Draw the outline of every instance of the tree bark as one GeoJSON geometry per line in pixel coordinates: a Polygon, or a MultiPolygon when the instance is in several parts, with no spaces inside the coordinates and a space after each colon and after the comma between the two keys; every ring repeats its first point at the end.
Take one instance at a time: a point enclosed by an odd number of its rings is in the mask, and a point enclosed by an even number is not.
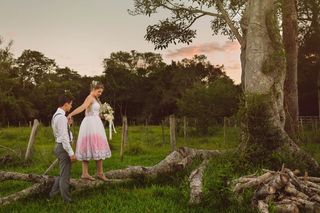
{"type": "Polygon", "coordinates": [[[274,6],[275,0],[258,1],[254,0],[249,0],[248,5],[248,28],[246,40],[245,88],[245,92],[251,94],[270,94],[272,99],[273,103],[270,107],[272,115],[272,119],[277,127],[282,128],[284,127],[284,119],[285,119],[283,107],[283,88],[285,73],[285,69],[283,66],[285,62],[285,58],[279,58],[276,64],[281,66],[276,70],[267,69],[271,67],[264,68],[265,65],[276,63],[272,59],[272,55],[282,46],[278,47],[280,41],[277,40],[280,36],[279,32],[273,32],[276,31],[278,26],[271,26],[278,23],[272,23],[266,24],[273,18],[269,16],[274,15],[274,6]],[[276,29],[269,29],[271,28],[276,28],[276,29]]]}
{"type": "MultiPolygon", "coordinates": [[[[284,84],[286,69],[286,61],[284,52],[283,41],[280,32],[276,14],[275,6],[276,0],[256,1],[258,0],[249,0],[247,6],[247,18],[248,28],[246,34],[246,41],[244,87],[246,96],[261,97],[265,100],[262,104],[265,108],[265,114],[272,127],[273,135],[274,139],[271,141],[278,141],[273,145],[277,146],[272,148],[270,144],[265,143],[265,148],[273,152],[283,148],[288,152],[295,155],[299,155],[309,163],[308,169],[319,172],[319,165],[311,156],[299,148],[284,130],[285,122],[284,99],[284,84]]],[[[253,118],[256,112],[251,112],[252,122],[251,126],[247,126],[247,138],[251,138],[254,143],[258,143],[259,139],[255,133],[258,128],[263,128],[261,120],[253,118]]],[[[256,110],[253,103],[246,101],[246,108],[256,110]]],[[[265,139],[269,143],[270,139],[265,139]]]]}
{"type": "Polygon", "coordinates": [[[190,195],[189,204],[192,205],[196,205],[200,203],[203,197],[203,180],[204,172],[208,165],[209,161],[210,160],[204,160],[199,167],[192,171],[189,177],[190,185],[190,195]]]}
{"type": "Polygon", "coordinates": [[[184,147],[182,147],[172,152],[168,155],[162,161],[155,165],[151,167],[138,166],[134,166],[123,169],[116,170],[110,171],[105,173],[106,177],[112,179],[128,179],[133,178],[131,179],[142,178],[154,178],[160,175],[174,173],[180,171],[184,169],[192,163],[194,158],[199,158],[203,160],[217,156],[221,155],[224,152],[215,150],[202,150],[184,147]]]}
{"type": "Polygon", "coordinates": [[[298,97],[297,73],[298,53],[298,24],[297,19],[296,0],[282,0],[282,16],[283,36],[283,40],[286,56],[286,75],[284,85],[284,99],[286,115],[285,129],[292,139],[295,137],[298,130],[298,118],[299,114],[298,97]]]}

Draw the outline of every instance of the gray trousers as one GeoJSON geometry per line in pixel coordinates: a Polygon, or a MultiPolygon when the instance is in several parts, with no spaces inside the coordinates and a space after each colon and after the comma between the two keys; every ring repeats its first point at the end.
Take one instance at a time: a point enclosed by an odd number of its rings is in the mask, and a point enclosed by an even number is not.
{"type": "Polygon", "coordinates": [[[71,162],[70,158],[68,154],[64,149],[62,145],[63,144],[57,143],[54,151],[59,161],[60,172],[60,176],[55,178],[55,181],[50,193],[50,197],[54,196],[60,192],[62,197],[64,201],[69,202],[71,201],[70,189],[70,184],[71,166],[71,162]]]}

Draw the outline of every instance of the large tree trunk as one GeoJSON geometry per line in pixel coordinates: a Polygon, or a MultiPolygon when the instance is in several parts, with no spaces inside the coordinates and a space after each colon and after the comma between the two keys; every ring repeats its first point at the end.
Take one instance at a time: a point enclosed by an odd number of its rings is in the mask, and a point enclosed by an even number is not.
{"type": "Polygon", "coordinates": [[[298,117],[299,113],[298,100],[297,72],[298,48],[298,26],[297,19],[296,0],[282,0],[282,15],[283,35],[283,39],[286,55],[286,76],[284,84],[284,96],[286,116],[285,129],[288,134],[294,139],[298,129],[298,117]]]}
{"type": "Polygon", "coordinates": [[[247,19],[248,27],[245,39],[246,49],[245,51],[244,88],[246,96],[246,122],[247,146],[253,155],[253,159],[259,162],[266,158],[270,158],[276,152],[281,152],[285,151],[295,155],[297,159],[304,159],[308,165],[308,170],[319,171],[318,163],[314,159],[299,148],[284,130],[285,121],[284,100],[284,84],[286,68],[286,62],[283,45],[276,14],[275,5],[276,0],[249,0],[247,7],[247,19]]]}
{"type": "Polygon", "coordinates": [[[285,66],[284,68],[285,58],[280,55],[276,55],[281,49],[280,35],[278,31],[277,33],[278,27],[273,25],[277,23],[274,16],[274,0],[267,0],[263,1],[249,0],[248,9],[248,30],[246,40],[246,54],[245,77],[245,92],[248,94],[261,94],[270,95],[273,103],[270,107],[275,125],[280,128],[283,128],[285,119],[283,107],[283,86],[285,74],[285,66]],[[278,56],[277,60],[273,56],[278,56]]]}

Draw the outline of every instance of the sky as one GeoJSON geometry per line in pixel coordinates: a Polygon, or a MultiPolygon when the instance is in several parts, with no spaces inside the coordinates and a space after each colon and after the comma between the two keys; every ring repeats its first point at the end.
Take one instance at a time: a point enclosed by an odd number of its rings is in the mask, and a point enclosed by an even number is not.
{"type": "Polygon", "coordinates": [[[14,40],[12,51],[16,58],[20,56],[23,50],[28,49],[40,51],[50,58],[55,59],[56,63],[61,67],[67,66],[77,71],[82,75],[94,76],[102,74],[103,69],[102,64],[103,59],[109,57],[112,52],[136,50],[140,52],[156,52],[161,54],[167,63],[185,58],[191,58],[196,54],[204,54],[213,65],[224,65],[226,72],[236,83],[240,83],[241,70],[240,65],[240,46],[237,41],[232,42],[224,36],[213,36],[210,27],[210,17],[204,17],[196,22],[192,29],[197,29],[197,38],[189,45],[185,44],[171,45],[165,50],[154,50],[154,45],[144,39],[147,26],[156,23],[160,20],[168,17],[168,13],[161,11],[152,17],[142,16],[132,16],[128,14],[128,9],[133,9],[133,0],[0,0],[0,36],[6,41],[14,40]]]}

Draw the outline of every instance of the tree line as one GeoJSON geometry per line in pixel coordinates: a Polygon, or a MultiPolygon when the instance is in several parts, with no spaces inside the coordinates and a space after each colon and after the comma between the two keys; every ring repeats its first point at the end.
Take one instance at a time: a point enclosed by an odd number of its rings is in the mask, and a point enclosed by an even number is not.
{"type": "Polygon", "coordinates": [[[4,127],[8,122],[12,125],[24,124],[36,118],[46,125],[50,123],[51,117],[56,109],[57,98],[61,93],[70,92],[75,98],[74,106],[81,104],[89,92],[91,80],[101,81],[105,85],[105,90],[100,100],[109,102],[115,110],[116,122],[120,124],[122,115],[127,115],[131,122],[140,123],[159,123],[169,114],[184,115],[199,119],[199,128],[205,127],[218,121],[225,116],[231,116],[237,111],[241,90],[239,85],[235,85],[233,81],[225,74],[223,66],[213,66],[204,55],[197,55],[190,59],[184,59],[180,61],[173,61],[169,64],[164,63],[162,56],[151,52],[141,53],[136,51],[126,52],[121,51],[113,53],[103,60],[104,71],[102,75],[92,77],[79,75],[78,72],[66,67],[59,67],[54,60],[47,57],[42,53],[34,50],[25,50],[19,57],[15,59],[10,49],[13,43],[5,44],[3,41],[0,50],[0,123],[4,127]]]}

